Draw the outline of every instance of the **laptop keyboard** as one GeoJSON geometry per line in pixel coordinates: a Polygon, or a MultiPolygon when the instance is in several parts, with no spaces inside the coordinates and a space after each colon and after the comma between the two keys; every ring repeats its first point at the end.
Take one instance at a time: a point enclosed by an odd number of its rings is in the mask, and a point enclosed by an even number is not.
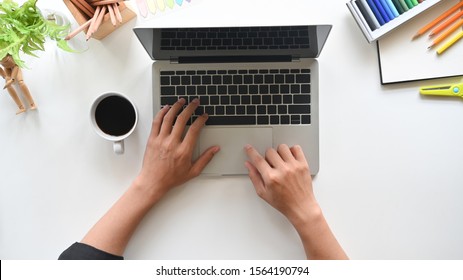
{"type": "Polygon", "coordinates": [[[180,98],[184,98],[189,102],[196,98],[200,99],[200,105],[192,117],[191,122],[200,115],[206,113],[210,116],[206,125],[276,125],[280,124],[287,125],[311,124],[311,100],[310,69],[266,69],[262,70],[202,70],[180,71],[160,71],[160,83],[161,105],[170,105],[174,103],[180,98]]]}
{"type": "Polygon", "coordinates": [[[294,49],[309,48],[309,34],[307,26],[278,26],[276,27],[240,27],[218,28],[175,28],[163,30],[161,34],[161,50],[222,50],[279,49],[294,49]]]}

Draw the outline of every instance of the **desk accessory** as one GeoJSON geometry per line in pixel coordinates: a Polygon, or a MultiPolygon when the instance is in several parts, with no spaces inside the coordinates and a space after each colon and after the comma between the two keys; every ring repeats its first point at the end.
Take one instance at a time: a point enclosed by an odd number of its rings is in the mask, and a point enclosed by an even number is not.
{"type": "MultiPolygon", "coordinates": [[[[461,26],[463,25],[463,1],[457,3],[437,18],[419,30],[417,34],[412,38],[415,39],[424,34],[428,31],[434,28],[428,37],[432,37],[438,34],[447,29],[443,34],[433,41],[431,46],[427,47],[430,49],[442,42],[454,32],[461,26]],[[434,27],[440,23],[441,23],[438,27],[434,27]],[[457,22],[452,26],[451,25],[455,22],[457,22]],[[445,21],[442,23],[440,22],[445,21]],[[451,26],[450,28],[447,27],[451,26]]],[[[444,45],[437,49],[437,54],[441,54],[453,45],[459,40],[463,37],[463,30],[457,34],[448,41],[444,43],[444,45]]]]}
{"type": "Polygon", "coordinates": [[[421,87],[420,90],[420,94],[424,95],[445,96],[455,96],[463,98],[463,82],[461,83],[446,85],[439,85],[428,87],[421,87]]]}
{"type": "Polygon", "coordinates": [[[36,105],[32,97],[28,88],[23,80],[22,73],[22,68],[26,66],[24,62],[20,57],[20,52],[27,55],[37,56],[36,51],[44,51],[45,42],[47,38],[54,40],[61,49],[72,52],[73,51],[68,45],[64,38],[69,28],[69,25],[59,25],[54,20],[50,20],[43,15],[36,5],[37,0],[29,0],[25,2],[20,6],[15,1],[9,0],[0,1],[0,76],[5,79],[5,85],[3,88],[7,90],[19,109],[16,114],[25,112],[26,108],[19,97],[17,92],[12,84],[17,83],[32,110],[36,109],[36,105]]]}
{"type": "Polygon", "coordinates": [[[70,39],[74,36],[83,31],[85,31],[87,39],[94,38],[100,40],[104,38],[118,28],[132,19],[136,17],[136,13],[128,6],[126,5],[124,0],[63,0],[80,27],[75,30],[68,35],[66,39],[70,39]]]}
{"type": "Polygon", "coordinates": [[[419,0],[421,1],[413,0],[351,0],[346,4],[349,9],[368,42],[371,43],[375,41],[414,17],[430,8],[442,0],[419,0]]]}
{"type": "Polygon", "coordinates": [[[96,133],[105,139],[113,142],[113,149],[116,154],[120,155],[124,153],[124,140],[132,134],[136,127],[138,120],[138,113],[135,104],[127,97],[121,93],[113,92],[107,92],[96,98],[92,104],[90,112],[90,119],[96,133]]]}
{"type": "MultiPolygon", "coordinates": [[[[463,52],[463,44],[460,42],[445,51],[445,55],[435,55],[434,49],[427,49],[432,43],[429,36],[415,36],[419,30],[428,24],[432,20],[438,17],[462,1],[456,0],[445,0],[424,12],[399,28],[383,37],[377,41],[379,62],[381,79],[381,83],[385,84],[450,77],[463,76],[463,63],[461,63],[461,59],[463,52]]],[[[448,40],[444,38],[442,42],[448,40]]]]}

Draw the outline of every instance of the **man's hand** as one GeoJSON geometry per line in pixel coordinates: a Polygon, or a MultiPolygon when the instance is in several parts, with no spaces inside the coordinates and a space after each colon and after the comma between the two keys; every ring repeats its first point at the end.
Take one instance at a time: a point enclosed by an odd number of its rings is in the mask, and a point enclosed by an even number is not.
{"type": "Polygon", "coordinates": [[[257,194],[264,200],[288,218],[291,223],[296,224],[300,223],[309,214],[314,210],[318,210],[318,205],[313,194],[312,183],[309,166],[300,146],[295,146],[290,148],[286,145],[279,145],[277,149],[268,149],[265,154],[265,158],[258,153],[252,146],[248,145],[244,148],[250,160],[245,163],[249,171],[249,176],[255,188],[257,194]]]}
{"type": "Polygon", "coordinates": [[[300,146],[295,146],[290,148],[286,145],[279,145],[277,149],[268,149],[265,154],[265,158],[258,153],[252,146],[248,145],[244,148],[250,160],[245,163],[249,171],[249,176],[255,188],[258,195],[288,218],[297,231],[302,241],[307,258],[312,259],[346,259],[348,258],[331,231],[313,194],[312,181],[308,164],[306,159],[300,146]]]}
{"type": "Polygon", "coordinates": [[[171,107],[167,106],[163,107],[153,120],[152,129],[145,152],[142,169],[136,181],[137,184],[148,188],[156,200],[163,196],[167,191],[174,187],[182,184],[199,175],[213,157],[220,149],[217,145],[208,149],[194,162],[192,158],[197,139],[202,128],[209,117],[205,114],[197,118],[190,127],[185,136],[183,137],[187,123],[195,110],[199,105],[199,100],[195,99],[178,115],[186,101],[182,98],[171,107]]]}

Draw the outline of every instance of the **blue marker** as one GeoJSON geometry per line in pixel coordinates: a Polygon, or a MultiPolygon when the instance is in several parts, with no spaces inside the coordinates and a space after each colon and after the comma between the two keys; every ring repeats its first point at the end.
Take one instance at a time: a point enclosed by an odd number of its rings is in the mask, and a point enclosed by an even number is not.
{"type": "Polygon", "coordinates": [[[385,22],[379,11],[373,1],[374,0],[367,0],[367,2],[370,8],[373,12],[376,18],[381,26],[385,24],[385,22]]]}
{"type": "Polygon", "coordinates": [[[380,0],[380,2],[388,16],[391,20],[395,19],[395,17],[389,7],[389,5],[388,5],[386,0],[380,0]]]}
{"type": "Polygon", "coordinates": [[[394,17],[398,17],[399,15],[399,13],[392,1],[393,0],[386,0],[386,1],[394,16],[394,17]]]}
{"type": "Polygon", "coordinates": [[[183,1],[184,0],[176,0],[176,2],[180,7],[182,5],[183,1]]]}
{"type": "Polygon", "coordinates": [[[390,21],[391,20],[382,5],[380,1],[381,0],[373,0],[375,4],[375,5],[378,9],[382,17],[386,23],[390,21]]]}

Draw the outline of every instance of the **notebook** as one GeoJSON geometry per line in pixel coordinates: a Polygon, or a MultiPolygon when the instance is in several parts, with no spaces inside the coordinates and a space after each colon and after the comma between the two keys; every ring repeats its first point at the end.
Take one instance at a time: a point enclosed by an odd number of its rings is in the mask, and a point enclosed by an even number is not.
{"type": "Polygon", "coordinates": [[[458,76],[463,75],[463,64],[461,59],[463,54],[463,41],[458,42],[444,53],[441,55],[436,55],[436,48],[428,49],[433,40],[428,37],[429,32],[414,40],[411,39],[420,29],[459,2],[458,0],[446,0],[439,3],[414,18],[397,29],[381,38],[377,43],[381,80],[382,84],[386,84],[449,77],[458,76]]]}
{"type": "Polygon", "coordinates": [[[209,175],[243,175],[248,173],[244,163],[247,158],[243,148],[247,144],[251,144],[263,155],[268,148],[275,148],[280,144],[301,145],[314,175],[319,171],[319,130],[318,107],[319,71],[317,59],[331,30],[331,25],[312,25],[310,26],[261,26],[186,28],[135,28],[134,32],[154,62],[152,70],[153,80],[153,106],[155,115],[164,104],[172,104],[181,97],[189,101],[199,97],[201,106],[197,109],[191,121],[204,112],[209,113],[209,118],[199,137],[194,156],[199,156],[206,148],[218,144],[222,149],[202,173],[209,175]]]}

